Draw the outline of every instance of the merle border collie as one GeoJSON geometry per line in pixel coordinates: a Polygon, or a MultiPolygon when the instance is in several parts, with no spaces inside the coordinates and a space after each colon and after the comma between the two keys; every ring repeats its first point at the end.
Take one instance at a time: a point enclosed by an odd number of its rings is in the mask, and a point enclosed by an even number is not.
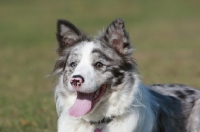
{"type": "Polygon", "coordinates": [[[200,91],[185,85],[177,84],[155,84],[148,86],[144,85],[140,80],[136,64],[132,57],[133,50],[123,19],[116,19],[103,31],[92,38],[88,36],[74,25],[68,21],[64,20],[58,20],[57,25],[57,39],[58,45],[57,52],[59,56],[54,67],[53,73],[58,76],[58,81],[55,90],[55,96],[57,112],[59,116],[58,123],[58,132],[200,132],[200,91]]]}

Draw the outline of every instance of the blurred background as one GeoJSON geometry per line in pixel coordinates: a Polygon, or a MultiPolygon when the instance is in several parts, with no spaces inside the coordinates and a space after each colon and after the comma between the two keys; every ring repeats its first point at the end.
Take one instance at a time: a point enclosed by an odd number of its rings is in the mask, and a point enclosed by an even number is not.
{"type": "Polygon", "coordinates": [[[118,17],[123,18],[126,23],[126,27],[130,35],[131,40],[135,48],[135,52],[133,56],[137,63],[143,82],[147,84],[158,83],[181,83],[189,85],[200,89],[200,0],[107,0],[84,0],[80,1],[64,0],[59,0],[55,1],[51,0],[0,0],[0,132],[55,132],[57,117],[54,101],[54,87],[56,83],[56,78],[47,76],[51,73],[57,56],[55,51],[56,47],[56,21],[60,18],[69,20],[90,35],[96,34],[100,30],[107,27],[111,21],[118,17]]]}

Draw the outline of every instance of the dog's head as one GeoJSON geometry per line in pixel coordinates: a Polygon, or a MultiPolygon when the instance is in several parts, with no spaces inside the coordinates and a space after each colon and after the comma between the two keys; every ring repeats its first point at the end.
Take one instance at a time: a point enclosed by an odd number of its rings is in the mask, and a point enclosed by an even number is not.
{"type": "Polygon", "coordinates": [[[97,106],[100,102],[105,101],[112,92],[118,90],[123,89],[126,84],[124,83],[125,78],[129,80],[131,78],[127,73],[131,72],[136,69],[135,64],[131,56],[133,51],[132,46],[130,42],[128,34],[125,29],[125,25],[122,19],[115,19],[107,28],[107,29],[98,35],[92,40],[70,22],[63,20],[58,20],[57,25],[57,35],[58,47],[57,51],[59,55],[59,57],[55,65],[54,71],[63,77],[62,85],[67,91],[72,93],[76,93],[77,97],[73,105],[69,108],[68,113],[72,116],[79,117],[84,115],[89,112],[97,106]]]}

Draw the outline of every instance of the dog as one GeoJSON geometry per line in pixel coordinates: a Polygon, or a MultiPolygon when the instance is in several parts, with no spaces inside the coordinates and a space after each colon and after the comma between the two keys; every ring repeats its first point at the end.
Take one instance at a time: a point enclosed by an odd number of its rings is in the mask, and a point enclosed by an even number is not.
{"type": "Polygon", "coordinates": [[[58,58],[54,67],[53,73],[58,76],[58,81],[55,90],[55,98],[58,117],[58,132],[200,132],[200,91],[188,86],[180,84],[155,84],[147,86],[142,83],[139,76],[136,63],[132,57],[133,49],[123,20],[118,18],[111,23],[106,29],[92,38],[86,35],[85,33],[70,22],[65,20],[57,20],[57,33],[56,35],[58,44],[57,51],[59,57],[58,58]]]}

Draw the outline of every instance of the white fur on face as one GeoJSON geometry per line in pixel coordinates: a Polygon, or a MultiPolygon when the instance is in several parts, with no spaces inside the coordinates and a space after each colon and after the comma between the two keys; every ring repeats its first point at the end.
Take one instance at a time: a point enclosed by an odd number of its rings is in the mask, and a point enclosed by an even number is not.
{"type": "MultiPolygon", "coordinates": [[[[84,82],[78,90],[78,91],[86,93],[90,93],[95,91],[97,88],[94,78],[94,68],[92,62],[92,54],[91,56],[94,46],[94,42],[82,42],[81,46],[82,46],[79,50],[77,54],[81,57],[77,58],[80,59],[78,64],[71,76],[71,77],[75,75],[79,75],[83,77],[84,78],[84,82]]],[[[71,85],[69,81],[68,83],[68,87],[70,91],[74,91],[74,89],[71,85]]]]}

